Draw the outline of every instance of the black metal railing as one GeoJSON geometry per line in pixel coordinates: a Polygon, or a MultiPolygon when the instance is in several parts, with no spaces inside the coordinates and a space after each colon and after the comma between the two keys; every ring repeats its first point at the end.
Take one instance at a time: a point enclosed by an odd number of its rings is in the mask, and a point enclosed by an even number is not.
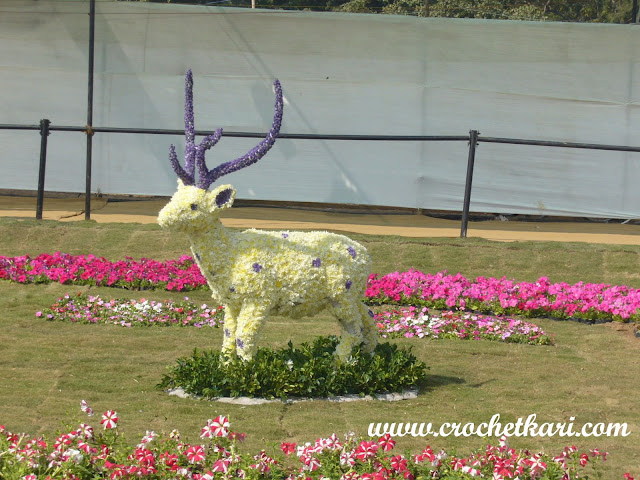
{"type": "MultiPolygon", "coordinates": [[[[476,148],[479,142],[490,143],[583,149],[628,152],[640,152],[640,147],[597,144],[491,137],[481,137],[478,130],[470,130],[469,135],[459,136],[431,136],[413,135],[409,136],[387,135],[334,135],[281,133],[278,138],[301,140],[360,141],[399,141],[426,142],[430,141],[447,142],[467,141],[469,145],[468,159],[463,203],[462,207],[461,238],[465,238],[467,233],[476,148]]],[[[90,139],[96,133],[146,134],[171,135],[184,135],[184,130],[136,128],[77,126],[53,126],[48,119],[42,119],[39,125],[0,124],[0,130],[40,130],[41,139],[36,212],[36,219],[42,219],[45,184],[47,145],[47,139],[51,132],[57,131],[70,132],[84,132],[88,138],[88,153],[91,148],[90,139]]],[[[90,188],[91,182],[91,160],[87,161],[85,201],[85,219],[90,220],[91,196],[90,188]]],[[[245,132],[225,132],[225,137],[254,138],[263,138],[267,133],[245,132]]],[[[208,135],[210,131],[196,131],[195,135],[202,136],[208,135]]]]}

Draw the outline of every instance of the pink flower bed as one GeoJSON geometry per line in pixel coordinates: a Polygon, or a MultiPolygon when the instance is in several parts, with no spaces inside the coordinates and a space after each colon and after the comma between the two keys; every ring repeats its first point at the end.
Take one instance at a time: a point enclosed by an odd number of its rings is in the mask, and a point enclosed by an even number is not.
{"type": "MultiPolygon", "coordinates": [[[[406,272],[396,272],[385,275],[371,274],[365,296],[368,303],[425,306],[442,310],[455,309],[494,313],[500,315],[524,315],[532,317],[549,316],[564,319],[584,319],[590,321],[640,321],[640,289],[604,284],[579,283],[572,285],[565,283],[552,283],[544,276],[536,282],[518,282],[503,277],[499,279],[482,277],[470,280],[460,274],[450,275],[445,272],[430,274],[412,270],[406,272]]],[[[0,256],[0,278],[20,283],[38,283],[59,282],[65,284],[109,286],[133,289],[162,289],[182,291],[206,288],[206,281],[190,255],[163,262],[144,258],[138,261],[130,257],[114,262],[92,255],[73,255],[57,252],[52,255],[10,257],[0,256]]]]}
{"type": "Polygon", "coordinates": [[[400,337],[472,339],[477,340],[482,339],[500,341],[511,343],[523,343],[533,345],[552,345],[551,337],[535,324],[512,318],[498,318],[457,311],[444,311],[438,314],[431,314],[426,307],[421,308],[410,307],[377,313],[374,318],[382,338],[395,338],[400,337]]]}
{"type": "Polygon", "coordinates": [[[369,279],[366,295],[368,301],[383,304],[400,304],[425,306],[444,310],[453,308],[483,312],[491,312],[501,315],[523,315],[534,317],[576,318],[597,321],[627,321],[640,319],[638,311],[640,307],[640,289],[604,284],[593,284],[580,282],[574,285],[563,283],[550,283],[548,278],[542,277],[535,283],[514,281],[503,277],[499,279],[482,277],[470,280],[460,274],[450,275],[445,272],[429,274],[414,270],[406,272],[396,272],[381,276],[374,274],[369,279]]]}
{"type": "MultiPolygon", "coordinates": [[[[606,459],[607,453],[596,449],[581,454],[575,446],[567,446],[557,456],[511,449],[504,436],[496,446],[491,445],[469,456],[448,455],[445,451],[434,451],[428,446],[417,454],[393,452],[397,443],[388,433],[379,438],[359,439],[352,433],[341,438],[334,434],[303,445],[285,442],[280,445],[285,455],[297,454],[297,467],[264,449],[255,454],[240,452],[239,445],[246,435],[232,431],[229,419],[222,415],[208,420],[201,430],[200,441],[192,444],[183,442],[177,429],[164,436],[148,430],[138,444],[132,447],[118,435],[119,415],[113,410],[107,410],[101,417],[101,429],[95,429],[84,422],[50,442],[43,437],[30,438],[25,434],[13,434],[0,425],[0,471],[7,479],[46,480],[91,478],[118,479],[181,479],[204,480],[225,479],[324,480],[413,480],[422,478],[457,479],[490,478],[497,480],[516,478],[530,480],[542,478],[559,480],[566,479],[585,480],[594,474],[599,478],[598,464],[606,459]]],[[[83,400],[80,407],[89,417],[94,415],[93,409],[83,400]]],[[[631,475],[625,473],[624,479],[632,480],[631,475]]]]}
{"type": "Polygon", "coordinates": [[[163,301],[145,300],[147,299],[135,300],[126,298],[105,300],[98,296],[81,293],[72,296],[68,294],[61,298],[49,308],[36,312],[36,316],[52,321],[65,321],[73,323],[94,324],[113,324],[125,327],[140,326],[170,326],[218,327],[222,325],[224,320],[224,313],[222,305],[211,309],[207,304],[197,305],[186,297],[180,301],[167,300],[163,301]]]}
{"type": "Polygon", "coordinates": [[[17,257],[0,256],[0,279],[5,279],[20,283],[42,283],[57,282],[64,284],[106,286],[134,289],[161,289],[183,291],[206,287],[206,281],[192,257],[185,255],[176,260],[160,261],[144,258],[137,261],[130,257],[125,257],[125,260],[111,262],[102,257],[91,255],[74,255],[57,252],[52,255],[42,254],[32,258],[28,255],[17,257]]]}
{"type": "MultiPolygon", "coordinates": [[[[112,324],[126,327],[139,326],[168,326],[221,327],[224,321],[224,306],[210,307],[206,304],[198,305],[186,298],[180,301],[167,300],[159,301],[143,299],[139,300],[124,298],[106,300],[100,297],[80,292],[74,295],[64,295],[48,308],[36,312],[36,316],[51,321],[61,321],[86,324],[112,324]]],[[[544,331],[534,324],[511,318],[498,318],[457,311],[445,311],[439,314],[430,314],[426,308],[409,307],[389,311],[385,310],[375,314],[376,325],[382,338],[412,337],[427,338],[483,339],[535,345],[547,345],[552,343],[551,339],[544,331]]]]}

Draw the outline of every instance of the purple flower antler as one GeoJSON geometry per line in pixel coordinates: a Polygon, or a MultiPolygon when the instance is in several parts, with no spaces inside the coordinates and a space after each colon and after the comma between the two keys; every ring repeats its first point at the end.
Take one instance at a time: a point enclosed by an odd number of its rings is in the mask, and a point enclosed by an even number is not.
{"type": "Polygon", "coordinates": [[[282,89],[278,79],[273,83],[276,95],[275,112],[272,126],[265,139],[243,156],[229,162],[224,163],[211,170],[207,169],[205,161],[205,153],[218,142],[222,135],[222,129],[218,129],[211,135],[205,137],[200,144],[195,145],[195,135],[193,101],[193,80],[192,71],[188,70],[185,80],[185,160],[183,168],[178,161],[174,144],[170,148],[170,162],[175,172],[185,185],[194,185],[206,191],[214,181],[223,176],[246,167],[256,162],[266,154],[276,141],[282,123],[283,107],[282,89]],[[195,174],[196,166],[198,171],[198,179],[196,183],[195,174]]]}
{"type": "Polygon", "coordinates": [[[259,144],[244,155],[232,161],[224,163],[209,171],[206,166],[203,152],[201,157],[197,157],[197,165],[199,176],[197,187],[204,189],[208,189],[211,184],[216,180],[221,177],[239,170],[255,163],[267,153],[274,144],[279,133],[282,121],[283,109],[283,100],[280,82],[276,78],[274,86],[276,97],[274,118],[272,126],[266,137],[259,144]]]}
{"type": "Polygon", "coordinates": [[[195,131],[194,120],[193,97],[193,75],[191,69],[188,69],[185,79],[185,113],[184,117],[185,127],[185,159],[183,168],[178,161],[174,145],[170,145],[170,162],[175,172],[185,185],[195,185],[195,171],[197,159],[201,156],[203,159],[206,151],[217,143],[222,134],[222,129],[218,129],[211,135],[205,137],[199,145],[195,145],[195,131]]]}

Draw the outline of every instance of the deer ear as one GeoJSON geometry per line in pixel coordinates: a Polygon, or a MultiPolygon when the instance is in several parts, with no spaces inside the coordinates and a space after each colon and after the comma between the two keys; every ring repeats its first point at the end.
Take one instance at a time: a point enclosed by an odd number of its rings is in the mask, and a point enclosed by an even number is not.
{"type": "Polygon", "coordinates": [[[211,192],[215,205],[211,206],[217,209],[225,209],[231,207],[234,201],[236,192],[231,185],[222,185],[211,192]]]}

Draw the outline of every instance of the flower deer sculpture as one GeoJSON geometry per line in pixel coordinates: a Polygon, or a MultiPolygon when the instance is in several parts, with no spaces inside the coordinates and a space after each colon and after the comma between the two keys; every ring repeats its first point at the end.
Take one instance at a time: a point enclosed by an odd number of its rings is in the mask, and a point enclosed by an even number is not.
{"type": "Polygon", "coordinates": [[[236,193],[232,185],[221,185],[209,192],[210,185],[220,177],[246,167],[258,161],[275,143],[282,121],[283,101],[280,83],[276,80],[274,84],[276,99],[273,124],[265,139],[243,156],[209,170],[205,163],[205,152],[216,144],[222,135],[220,128],[196,145],[194,131],[193,94],[193,77],[189,69],[185,83],[185,132],[186,142],[184,168],[178,163],[174,145],[170,146],[170,161],[178,177],[178,190],[159,214],[158,221],[162,227],[186,233],[190,240],[192,253],[212,292],[212,297],[225,306],[223,354],[236,354],[245,360],[252,358],[256,348],[255,341],[260,328],[271,314],[296,318],[313,315],[326,308],[340,321],[343,335],[335,353],[341,359],[348,358],[354,346],[363,343],[364,351],[373,352],[377,342],[377,332],[371,313],[362,302],[372,261],[364,247],[344,236],[325,232],[281,232],[250,230],[239,232],[227,230],[219,220],[220,213],[232,206],[236,193]]]}

